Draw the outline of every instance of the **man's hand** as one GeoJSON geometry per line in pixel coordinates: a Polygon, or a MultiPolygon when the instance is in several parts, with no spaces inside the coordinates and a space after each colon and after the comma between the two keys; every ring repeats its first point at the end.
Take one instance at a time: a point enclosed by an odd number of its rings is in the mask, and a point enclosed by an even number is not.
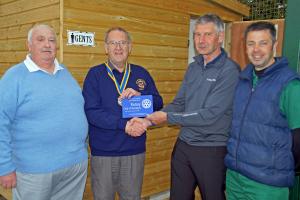
{"type": "Polygon", "coordinates": [[[133,124],[137,124],[142,125],[142,126],[144,129],[146,131],[148,127],[152,125],[151,121],[147,120],[149,119],[143,118],[139,118],[135,117],[130,120],[133,124]]]}
{"type": "Polygon", "coordinates": [[[0,176],[0,185],[5,189],[10,189],[15,187],[16,185],[16,173],[14,172],[11,173],[3,176],[0,176]]]}
{"type": "Polygon", "coordinates": [[[121,97],[123,99],[129,99],[134,96],[140,96],[141,94],[141,93],[131,88],[127,88],[122,92],[121,97]]]}
{"type": "Polygon", "coordinates": [[[136,137],[140,136],[146,131],[149,126],[151,126],[151,122],[149,120],[141,118],[134,118],[127,122],[125,129],[125,132],[130,135],[134,137],[136,137]]]}
{"type": "Polygon", "coordinates": [[[147,116],[146,119],[150,120],[153,124],[158,125],[167,121],[167,113],[162,111],[157,111],[147,116]]]}

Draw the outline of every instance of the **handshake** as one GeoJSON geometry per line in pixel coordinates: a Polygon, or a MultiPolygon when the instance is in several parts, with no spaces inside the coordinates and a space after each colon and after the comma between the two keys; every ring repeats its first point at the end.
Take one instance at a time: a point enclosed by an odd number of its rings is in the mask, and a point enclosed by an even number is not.
{"type": "Polygon", "coordinates": [[[158,111],[149,115],[145,118],[139,118],[135,117],[128,121],[125,128],[125,132],[129,135],[133,137],[137,137],[142,135],[147,129],[149,126],[154,125],[158,125],[167,121],[167,113],[166,113],[162,111],[158,111]]]}

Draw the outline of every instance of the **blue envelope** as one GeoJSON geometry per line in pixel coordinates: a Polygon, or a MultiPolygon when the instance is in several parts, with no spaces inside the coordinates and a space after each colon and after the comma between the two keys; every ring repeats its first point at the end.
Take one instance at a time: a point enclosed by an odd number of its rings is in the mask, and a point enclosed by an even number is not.
{"type": "Polygon", "coordinates": [[[140,117],[144,117],[153,112],[153,100],[152,95],[143,95],[139,96],[135,96],[129,99],[123,99],[122,102],[122,117],[125,118],[140,117]]]}

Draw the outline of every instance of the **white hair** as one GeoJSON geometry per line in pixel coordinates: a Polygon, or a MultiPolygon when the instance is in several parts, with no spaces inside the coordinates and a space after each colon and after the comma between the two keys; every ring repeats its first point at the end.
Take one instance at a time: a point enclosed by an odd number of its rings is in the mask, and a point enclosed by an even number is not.
{"type": "Polygon", "coordinates": [[[32,34],[34,30],[40,28],[44,28],[48,29],[53,32],[53,33],[55,36],[56,38],[56,35],[54,29],[50,26],[46,24],[38,24],[34,25],[28,32],[28,36],[27,37],[28,43],[30,43],[31,45],[32,39],[32,34]]]}

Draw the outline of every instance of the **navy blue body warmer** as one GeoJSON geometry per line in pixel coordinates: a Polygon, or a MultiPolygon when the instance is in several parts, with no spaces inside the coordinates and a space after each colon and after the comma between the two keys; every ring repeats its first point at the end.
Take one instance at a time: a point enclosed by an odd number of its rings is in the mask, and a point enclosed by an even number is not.
{"type": "Polygon", "coordinates": [[[268,68],[260,78],[255,88],[252,87],[253,71],[253,66],[249,65],[241,74],[239,83],[236,90],[234,102],[233,114],[233,118],[230,138],[228,142],[228,153],[225,159],[225,163],[227,167],[251,179],[264,184],[281,187],[285,187],[292,186],[294,182],[294,160],[292,152],[292,137],[286,117],[280,110],[280,95],[285,86],[292,80],[298,77],[296,73],[289,68],[286,58],[278,58],[274,64],[268,68]]]}

